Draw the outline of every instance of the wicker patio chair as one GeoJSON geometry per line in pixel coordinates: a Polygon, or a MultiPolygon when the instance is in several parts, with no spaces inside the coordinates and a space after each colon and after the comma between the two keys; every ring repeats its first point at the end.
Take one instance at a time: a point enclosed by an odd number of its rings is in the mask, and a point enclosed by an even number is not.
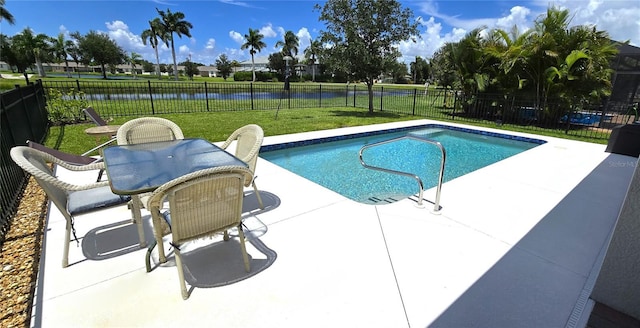
{"type": "MultiPolygon", "coordinates": [[[[163,239],[167,226],[170,231],[179,277],[182,296],[186,300],[189,296],[185,282],[180,248],[183,243],[218,233],[223,231],[225,242],[229,239],[228,229],[237,228],[246,272],[251,271],[245,244],[245,239],[241,220],[244,184],[246,179],[251,179],[252,174],[250,170],[244,167],[236,166],[223,166],[194,172],[168,182],[154,191],[148,201],[147,207],[151,213],[154,229],[154,233],[158,247],[160,261],[165,262],[163,239]],[[169,210],[162,212],[164,200],[168,200],[169,210]]],[[[151,253],[147,252],[147,263],[151,253]]]]}
{"type": "MultiPolygon", "coordinates": [[[[29,140],[27,140],[27,145],[31,148],[33,148],[50,154],[70,164],[80,166],[97,163],[102,163],[102,158],[80,155],[73,154],[60,151],[29,140]]],[[[97,182],[101,181],[104,171],[104,165],[101,166],[103,167],[99,169],[98,177],[96,181],[97,182]]]]}
{"type": "MultiPolygon", "coordinates": [[[[232,133],[223,144],[221,148],[227,150],[235,141],[235,156],[249,165],[249,169],[255,174],[256,165],[260,148],[263,142],[264,136],[263,129],[258,125],[254,124],[250,124],[239,128],[232,133]]],[[[253,186],[260,208],[264,210],[264,206],[255,182],[256,176],[254,175],[252,180],[246,182],[246,187],[253,186]]]]}
{"type": "MultiPolygon", "coordinates": [[[[97,182],[81,185],[74,184],[60,180],[54,174],[53,170],[48,163],[60,166],[71,171],[84,171],[105,168],[102,162],[83,165],[71,164],[51,154],[32,148],[24,146],[16,146],[11,149],[10,154],[13,160],[26,172],[32,175],[46,194],[64,216],[66,220],[65,240],[63,252],[62,267],[68,267],[68,259],[69,246],[72,232],[75,240],[74,216],[80,215],[127,203],[131,197],[112,194],[108,181],[97,182]]],[[[145,244],[142,222],[137,222],[141,245],[145,244]]]]}
{"type": "Polygon", "coordinates": [[[164,118],[148,117],[144,117],[131,120],[122,125],[118,130],[117,137],[117,143],[120,145],[146,143],[150,142],[169,141],[173,140],[184,139],[184,136],[180,127],[173,122],[164,118]]]}

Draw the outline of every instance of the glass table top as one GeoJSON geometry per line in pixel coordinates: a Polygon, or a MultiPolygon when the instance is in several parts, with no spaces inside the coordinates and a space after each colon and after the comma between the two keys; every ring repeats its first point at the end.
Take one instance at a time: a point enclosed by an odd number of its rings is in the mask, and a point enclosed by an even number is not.
{"type": "Polygon", "coordinates": [[[184,139],[172,141],[113,146],[105,148],[103,152],[104,160],[112,191],[117,194],[135,194],[152,191],[169,181],[189,173],[208,168],[223,166],[240,166],[247,167],[247,164],[224,150],[204,139],[184,139]]]}

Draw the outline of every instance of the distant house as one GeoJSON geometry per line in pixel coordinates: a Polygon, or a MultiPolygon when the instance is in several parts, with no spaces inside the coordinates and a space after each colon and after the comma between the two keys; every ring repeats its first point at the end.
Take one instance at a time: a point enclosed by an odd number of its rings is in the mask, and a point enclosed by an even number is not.
{"type": "MultiPolygon", "coordinates": [[[[269,65],[268,57],[255,57],[254,59],[255,67],[255,71],[258,72],[269,72],[268,63],[269,65]]],[[[252,71],[253,64],[252,63],[251,59],[248,59],[250,60],[240,62],[239,64],[240,66],[235,68],[234,70],[235,72],[246,71],[252,71]]]]}

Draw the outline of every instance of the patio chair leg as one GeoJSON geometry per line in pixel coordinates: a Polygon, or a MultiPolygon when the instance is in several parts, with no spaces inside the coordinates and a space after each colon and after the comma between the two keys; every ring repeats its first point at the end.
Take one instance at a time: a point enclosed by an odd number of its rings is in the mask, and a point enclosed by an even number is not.
{"type": "Polygon", "coordinates": [[[66,219],[65,237],[62,262],[62,267],[65,268],[68,266],[69,245],[71,241],[70,239],[72,226],[71,227],[71,223],[69,219],[66,219]]]}
{"type": "Polygon", "coordinates": [[[247,252],[246,249],[245,241],[245,237],[242,226],[242,223],[238,225],[238,229],[242,254],[243,256],[244,263],[246,272],[250,272],[250,265],[247,252]]]}
{"type": "Polygon", "coordinates": [[[260,209],[264,210],[264,206],[259,192],[254,180],[252,183],[252,185],[258,201],[259,203],[260,209]]]}
{"type": "Polygon", "coordinates": [[[104,171],[104,169],[100,169],[98,175],[96,182],[100,182],[102,178],[104,171]]]}
{"type": "Polygon", "coordinates": [[[178,270],[180,286],[181,290],[182,297],[184,300],[188,299],[189,295],[189,294],[186,288],[186,283],[184,278],[183,265],[180,253],[178,247],[175,247],[174,250],[176,262],[176,266],[178,270]]]}

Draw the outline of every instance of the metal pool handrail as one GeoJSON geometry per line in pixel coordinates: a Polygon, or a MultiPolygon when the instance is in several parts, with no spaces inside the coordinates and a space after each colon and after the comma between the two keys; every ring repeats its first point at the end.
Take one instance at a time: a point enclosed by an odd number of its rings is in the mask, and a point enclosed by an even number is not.
{"type": "Polygon", "coordinates": [[[423,198],[423,182],[419,176],[411,173],[404,172],[373,166],[366,164],[363,159],[363,151],[372,147],[406,139],[410,139],[435,145],[440,149],[442,155],[439,175],[433,212],[438,213],[441,209],[439,205],[446,158],[446,151],[440,142],[434,140],[408,135],[401,137],[395,138],[375,143],[363,146],[359,152],[359,158],[360,162],[363,167],[384,172],[406,176],[414,179],[418,182],[419,188],[418,205],[421,206],[423,198]]]}

